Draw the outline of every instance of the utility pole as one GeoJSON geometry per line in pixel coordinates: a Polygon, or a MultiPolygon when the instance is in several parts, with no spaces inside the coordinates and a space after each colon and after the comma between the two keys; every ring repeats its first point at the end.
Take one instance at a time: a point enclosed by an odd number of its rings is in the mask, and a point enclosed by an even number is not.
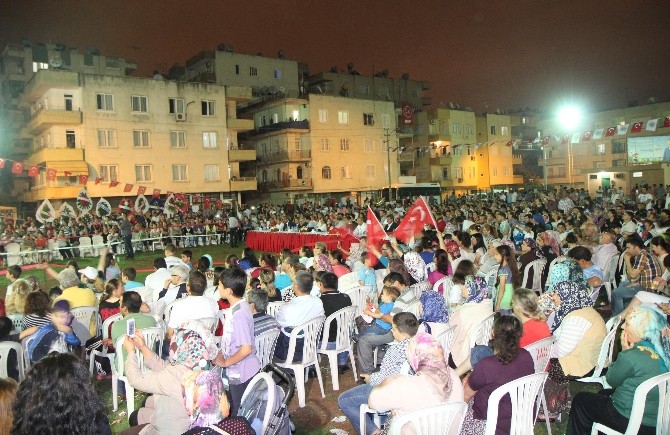
{"type": "Polygon", "coordinates": [[[383,142],[386,144],[387,152],[387,163],[388,185],[388,196],[387,201],[391,200],[392,177],[391,174],[391,163],[390,152],[391,154],[390,145],[390,137],[391,133],[389,128],[385,128],[384,138],[383,142]]]}

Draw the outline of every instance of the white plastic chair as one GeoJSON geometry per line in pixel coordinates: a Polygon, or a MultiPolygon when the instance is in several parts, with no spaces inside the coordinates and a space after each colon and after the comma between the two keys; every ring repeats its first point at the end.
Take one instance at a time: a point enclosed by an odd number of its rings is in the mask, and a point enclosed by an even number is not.
{"type": "Polygon", "coordinates": [[[535,373],[515,380],[507,383],[495,389],[491,394],[488,399],[485,435],[495,435],[498,418],[499,404],[502,398],[506,396],[510,397],[512,404],[512,415],[511,417],[509,435],[526,435],[534,433],[533,429],[535,417],[534,408],[539,394],[548,375],[547,373],[535,373]]]}
{"type": "Polygon", "coordinates": [[[602,373],[605,368],[609,367],[612,361],[615,337],[618,328],[614,328],[609,331],[602,342],[596,366],[592,376],[577,379],[577,381],[587,383],[600,383],[605,389],[610,387],[602,373]]]}
{"type": "Polygon", "coordinates": [[[600,423],[593,423],[591,435],[596,435],[600,432],[611,435],[634,435],[638,433],[642,420],[646,403],[647,396],[651,389],[658,387],[659,399],[658,412],[656,426],[656,435],[670,435],[670,373],[665,373],[649,379],[640,384],[636,389],[633,400],[633,404],[627,429],[623,434],[600,423]]]}
{"type": "Polygon", "coordinates": [[[25,316],[22,314],[13,314],[6,316],[12,321],[13,325],[13,330],[18,333],[22,332],[24,328],[23,321],[25,316]]]}
{"type": "Polygon", "coordinates": [[[388,275],[389,272],[388,269],[376,269],[375,272],[377,285],[377,289],[382,289],[383,287],[383,282],[384,278],[388,275]]]}
{"type": "Polygon", "coordinates": [[[620,323],[621,323],[622,319],[621,315],[616,315],[608,320],[606,323],[606,331],[609,332],[613,329],[618,329],[620,323]]]}
{"type": "Polygon", "coordinates": [[[22,353],[24,361],[25,370],[27,371],[32,366],[29,354],[29,347],[32,340],[36,338],[36,334],[31,335],[25,338],[21,341],[22,353]]]}
{"type": "MultiPolygon", "coordinates": [[[[114,362],[112,365],[112,391],[113,411],[118,410],[118,380],[123,381],[125,385],[127,408],[127,415],[129,415],[135,410],[134,405],[135,388],[130,385],[125,373],[125,362],[122,356],[123,343],[126,336],[121,336],[115,344],[115,348],[120,350],[116,353],[114,362]]],[[[162,340],[163,333],[162,329],[158,327],[142,329],[147,347],[154,349],[162,347],[162,340]]],[[[140,369],[144,372],[148,371],[144,365],[144,359],[140,350],[136,348],[135,353],[140,369]]]]}
{"type": "Polygon", "coordinates": [[[420,319],[421,315],[422,307],[421,303],[419,300],[415,300],[409,304],[405,310],[405,311],[413,314],[418,318],[416,319],[420,319]]]}
{"type": "Polygon", "coordinates": [[[101,251],[104,247],[104,240],[102,236],[100,235],[94,235],[91,237],[92,247],[91,249],[94,256],[99,256],[101,251]]]}
{"type": "Polygon", "coordinates": [[[452,278],[448,276],[447,276],[438,280],[433,286],[433,290],[439,293],[443,294],[443,295],[448,302],[448,298],[447,296],[451,287],[453,284],[452,278]],[[442,292],[440,292],[440,288],[442,288],[442,292]]]}
{"type": "Polygon", "coordinates": [[[526,267],[524,271],[524,275],[522,281],[522,286],[529,289],[533,290],[541,294],[543,290],[541,283],[542,275],[547,262],[546,258],[542,258],[533,261],[526,267]],[[533,271],[533,278],[532,282],[528,282],[531,268],[533,271]]]}
{"type": "Polygon", "coordinates": [[[275,302],[269,302],[266,309],[266,313],[271,316],[276,318],[277,314],[283,303],[284,302],[278,301],[275,302]]]}
{"type": "Polygon", "coordinates": [[[317,339],[322,328],[325,317],[320,316],[294,328],[291,332],[289,345],[286,362],[276,364],[280,367],[293,370],[296,382],[295,382],[298,393],[299,405],[301,408],[305,406],[305,391],[306,371],[310,366],[314,366],[316,371],[322,397],[325,397],[322,375],[318,362],[316,350],[317,339]],[[297,339],[301,333],[304,339],[302,361],[293,363],[297,339]]]}
{"type": "Polygon", "coordinates": [[[469,338],[470,340],[470,349],[474,348],[475,345],[488,345],[494,320],[494,314],[491,314],[472,328],[469,338]]]}
{"type": "Polygon", "coordinates": [[[451,326],[436,337],[435,340],[442,346],[445,359],[447,362],[449,357],[450,352],[455,336],[457,325],[451,326]]]}
{"type": "Polygon", "coordinates": [[[459,433],[467,411],[467,405],[461,401],[455,403],[446,403],[435,405],[405,413],[399,416],[394,417],[389,428],[389,435],[402,435],[404,427],[412,427],[415,435],[440,435],[455,434],[459,433]]]}
{"type": "MultiPolygon", "coordinates": [[[[549,337],[532,343],[524,347],[532,356],[534,363],[535,373],[541,373],[546,372],[551,352],[554,342],[554,336],[549,337]]],[[[547,409],[546,398],[543,389],[540,392],[538,405],[541,404],[543,409],[547,409]]],[[[545,419],[546,427],[548,435],[552,435],[549,419],[545,419]]],[[[539,406],[537,406],[537,412],[539,412],[539,406]]]]}
{"type": "Polygon", "coordinates": [[[93,336],[90,331],[91,324],[95,321],[94,331],[98,331],[100,326],[100,320],[98,312],[98,307],[92,306],[85,306],[72,309],[71,312],[74,318],[71,326],[74,332],[81,342],[83,347],[83,344],[93,336]]]}
{"type": "MultiPolygon", "coordinates": [[[[109,352],[107,347],[103,346],[101,350],[92,350],[89,357],[89,371],[92,376],[94,372],[95,357],[98,356],[106,358],[110,360],[110,366],[113,365],[114,352],[109,352]]],[[[107,339],[111,337],[110,332],[112,324],[122,318],[122,314],[116,314],[109,317],[102,323],[101,334],[102,340],[107,339]]]]}
{"type": "Polygon", "coordinates": [[[22,381],[25,377],[26,370],[23,349],[20,343],[16,342],[6,341],[4,342],[0,342],[0,378],[4,378],[8,377],[8,359],[10,351],[14,351],[16,355],[18,372],[19,381],[22,381]]]}
{"type": "Polygon", "coordinates": [[[620,254],[613,254],[607,261],[605,267],[604,273],[605,279],[603,280],[603,284],[605,287],[608,299],[608,301],[611,301],[611,294],[612,290],[616,287],[615,280],[615,276],[620,257],[620,254]]]}
{"type": "Polygon", "coordinates": [[[426,275],[428,275],[436,269],[436,265],[434,261],[427,263],[425,268],[426,270],[426,275]]]}
{"type": "Polygon", "coordinates": [[[415,297],[418,299],[420,298],[422,293],[425,291],[429,290],[431,287],[429,282],[427,281],[423,281],[410,286],[410,287],[414,293],[415,297]]]}
{"type": "Polygon", "coordinates": [[[356,315],[357,316],[361,315],[367,306],[367,299],[372,288],[371,286],[357,286],[347,290],[343,292],[349,296],[352,303],[357,308],[356,315]]]}
{"type": "Polygon", "coordinates": [[[78,245],[79,252],[79,256],[82,257],[87,257],[94,256],[94,252],[92,246],[92,242],[90,237],[80,237],[79,240],[79,247],[78,245]]]}
{"type": "Polygon", "coordinates": [[[7,261],[7,267],[15,265],[21,266],[23,263],[23,258],[21,254],[21,248],[19,243],[12,242],[5,245],[5,249],[7,261]]]}
{"type": "Polygon", "coordinates": [[[357,273],[353,272],[350,272],[338,278],[338,290],[341,292],[346,292],[349,288],[355,287],[359,285],[357,273]]]}
{"type": "Polygon", "coordinates": [[[341,309],[328,316],[324,322],[323,331],[323,335],[320,347],[316,353],[327,355],[331,371],[333,390],[339,390],[339,374],[337,362],[337,357],[340,352],[348,352],[349,358],[351,363],[354,381],[358,380],[351,339],[353,328],[354,320],[357,310],[357,306],[349,306],[341,309]],[[337,333],[335,343],[335,349],[331,350],[327,349],[330,326],[334,320],[337,325],[337,333]]]}
{"type": "Polygon", "coordinates": [[[272,360],[276,343],[280,330],[276,328],[264,332],[255,337],[255,352],[257,357],[260,362],[261,370],[273,361],[272,360]]]}
{"type": "Polygon", "coordinates": [[[49,261],[53,258],[58,259],[63,259],[62,255],[60,253],[59,247],[59,243],[57,239],[49,239],[48,242],[47,247],[50,252],[49,253],[47,261],[49,261]]]}
{"type": "MultiPolygon", "coordinates": [[[[373,421],[378,428],[381,427],[381,416],[389,413],[380,413],[374,409],[369,407],[367,403],[365,403],[360,405],[359,410],[359,426],[361,434],[366,434],[366,414],[372,414],[373,421]]],[[[402,365],[400,370],[400,374],[404,374],[409,375],[414,373],[411,367],[406,360],[402,365]]],[[[376,366],[376,360],[375,363],[376,366]]]]}

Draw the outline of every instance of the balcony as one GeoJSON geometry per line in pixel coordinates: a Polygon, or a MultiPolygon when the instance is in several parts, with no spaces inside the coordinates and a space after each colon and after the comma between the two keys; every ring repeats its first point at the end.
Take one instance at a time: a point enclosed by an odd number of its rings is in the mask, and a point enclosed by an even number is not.
{"type": "Polygon", "coordinates": [[[34,133],[39,133],[48,128],[54,125],[78,125],[82,123],[82,114],[78,109],[74,110],[65,110],[65,108],[44,108],[35,114],[29,122],[27,127],[34,133]]]}
{"type": "Polygon", "coordinates": [[[514,175],[513,177],[512,184],[520,185],[525,183],[524,182],[523,176],[518,175],[514,175]]]}
{"type": "Polygon", "coordinates": [[[246,191],[257,190],[257,181],[255,177],[234,177],[230,179],[230,185],[231,191],[246,191]]]}
{"type": "Polygon", "coordinates": [[[53,200],[58,199],[71,199],[76,198],[82,186],[74,185],[76,186],[42,186],[34,187],[30,190],[23,193],[23,202],[35,202],[42,201],[45,199],[53,200]]]}
{"type": "Polygon", "coordinates": [[[523,164],[522,159],[523,158],[519,155],[513,155],[512,162],[513,165],[519,165],[523,164]]]}
{"type": "Polygon", "coordinates": [[[450,156],[437,156],[439,157],[431,158],[430,160],[430,164],[434,166],[447,166],[451,165],[452,161],[452,157],[450,156]]]}
{"type": "Polygon", "coordinates": [[[80,88],[78,73],[52,70],[38,70],[28,82],[25,87],[23,98],[29,101],[33,101],[50,89],[55,88],[66,90],[74,90],[80,88]]]}
{"type": "Polygon", "coordinates": [[[292,121],[280,122],[256,128],[256,129],[248,133],[249,136],[255,136],[267,134],[277,132],[283,130],[302,130],[309,131],[309,122],[307,119],[302,121],[292,121]]]}
{"type": "Polygon", "coordinates": [[[84,150],[80,148],[41,148],[36,150],[29,157],[27,161],[30,164],[39,164],[45,162],[84,162],[84,150]]]}
{"type": "Polygon", "coordinates": [[[312,179],[287,179],[289,180],[278,181],[260,182],[258,190],[262,192],[287,191],[292,191],[311,190],[313,186],[312,179]]]}
{"type": "Polygon", "coordinates": [[[231,130],[239,131],[249,131],[254,129],[254,121],[249,119],[232,118],[228,118],[226,122],[227,122],[227,128],[231,130]]]}
{"type": "Polygon", "coordinates": [[[262,154],[257,156],[257,160],[259,165],[264,165],[285,162],[305,162],[311,159],[311,150],[290,150],[288,151],[284,150],[273,154],[268,154],[264,155],[262,154]]]}
{"type": "Polygon", "coordinates": [[[229,162],[233,162],[252,161],[256,160],[256,150],[234,149],[230,149],[228,152],[228,158],[229,162]]]}
{"type": "Polygon", "coordinates": [[[441,187],[445,188],[454,186],[454,180],[452,179],[442,179],[438,181],[441,187]]]}
{"type": "Polygon", "coordinates": [[[415,156],[413,151],[411,152],[405,152],[398,154],[398,162],[414,162],[415,160],[415,156]]]}

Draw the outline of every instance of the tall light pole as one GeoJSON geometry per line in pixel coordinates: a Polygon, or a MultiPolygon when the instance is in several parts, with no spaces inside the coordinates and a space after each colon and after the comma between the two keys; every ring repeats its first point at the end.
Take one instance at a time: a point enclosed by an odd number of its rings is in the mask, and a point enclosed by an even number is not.
{"type": "Polygon", "coordinates": [[[565,131],[569,131],[568,146],[568,176],[570,185],[573,186],[573,167],[572,144],[572,134],[581,121],[582,113],[578,107],[574,106],[565,106],[558,112],[558,121],[565,131]]]}

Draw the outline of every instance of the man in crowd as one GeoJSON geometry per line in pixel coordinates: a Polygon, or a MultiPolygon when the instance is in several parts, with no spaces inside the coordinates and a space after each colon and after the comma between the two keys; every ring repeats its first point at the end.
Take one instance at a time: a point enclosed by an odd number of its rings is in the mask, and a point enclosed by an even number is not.
{"type": "Polygon", "coordinates": [[[12,265],[7,268],[6,277],[9,282],[6,292],[5,297],[6,301],[13,292],[12,287],[13,283],[21,276],[22,270],[20,266],[16,265],[12,265]]]}
{"type": "Polygon", "coordinates": [[[604,275],[603,270],[593,263],[591,251],[586,246],[576,246],[568,251],[568,256],[576,261],[582,270],[583,270],[584,276],[590,286],[595,289],[599,289],[604,280],[604,275]]]}
{"type": "Polygon", "coordinates": [[[122,295],[120,311],[123,318],[112,323],[111,338],[107,342],[103,342],[107,347],[114,346],[117,340],[126,334],[127,330],[127,322],[131,319],[135,319],[135,329],[144,329],[156,326],[156,321],[153,316],[148,315],[141,313],[141,308],[143,302],[141,296],[136,292],[131,290],[126,292],[122,295]]]}
{"type": "Polygon", "coordinates": [[[124,243],[125,254],[126,260],[134,260],[134,253],[132,243],[132,226],[131,221],[133,217],[133,213],[128,213],[121,221],[119,225],[120,232],[122,239],[124,243]]]}
{"type": "Polygon", "coordinates": [[[628,280],[620,283],[619,287],[613,290],[612,295],[612,316],[616,316],[624,310],[624,299],[632,299],[640,290],[651,291],[653,281],[657,276],[661,276],[661,268],[655,257],[645,250],[644,243],[638,235],[631,235],[626,238],[626,251],[623,253],[628,280]]]}
{"type": "Polygon", "coordinates": [[[599,244],[593,248],[594,252],[592,258],[593,263],[597,265],[600,269],[604,271],[606,270],[607,262],[612,256],[618,254],[618,247],[614,244],[616,237],[614,233],[606,231],[601,233],[599,239],[599,244]]]}
{"type": "Polygon", "coordinates": [[[143,298],[151,307],[158,301],[160,293],[167,278],[170,278],[171,273],[168,269],[164,258],[155,258],[153,264],[154,268],[154,272],[148,275],[145,279],[145,283],[146,295],[150,295],[151,299],[143,298]]]}
{"type": "MultiPolygon", "coordinates": [[[[353,305],[348,294],[341,293],[337,290],[338,280],[337,276],[331,272],[327,272],[322,274],[318,284],[320,291],[325,316],[327,317],[341,309],[353,305]]],[[[329,331],[321,331],[327,341],[327,349],[335,349],[338,325],[336,321],[331,322],[329,331]]],[[[350,369],[347,365],[348,352],[342,352],[337,354],[337,361],[339,373],[343,373],[350,369]]]]}
{"type": "Polygon", "coordinates": [[[217,303],[209,297],[203,296],[207,286],[207,280],[204,274],[198,271],[189,273],[186,289],[188,293],[188,297],[178,299],[173,305],[170,313],[168,327],[166,333],[168,339],[171,339],[176,329],[184,322],[188,320],[213,319],[217,319],[219,309],[217,303]]]}
{"type": "Polygon", "coordinates": [[[279,324],[273,316],[267,314],[268,296],[267,292],[263,290],[252,290],[247,292],[246,298],[251,308],[253,314],[254,330],[254,336],[256,337],[267,331],[280,328],[279,324]]]}
{"type": "Polygon", "coordinates": [[[170,268],[174,266],[182,265],[186,265],[180,258],[176,257],[176,249],[175,245],[171,244],[167,244],[164,249],[165,259],[164,257],[165,263],[167,268],[170,268]]]}

